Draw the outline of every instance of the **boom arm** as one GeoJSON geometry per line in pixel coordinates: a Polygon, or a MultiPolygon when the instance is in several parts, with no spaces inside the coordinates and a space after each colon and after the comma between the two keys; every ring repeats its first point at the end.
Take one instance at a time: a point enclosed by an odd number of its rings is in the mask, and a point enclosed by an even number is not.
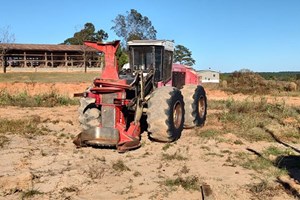
{"type": "Polygon", "coordinates": [[[120,41],[118,40],[115,41],[107,43],[99,42],[93,42],[87,41],[83,43],[88,46],[98,50],[104,53],[105,55],[105,67],[102,73],[101,78],[104,79],[110,79],[119,80],[118,73],[118,66],[115,54],[120,44],[120,41]]]}

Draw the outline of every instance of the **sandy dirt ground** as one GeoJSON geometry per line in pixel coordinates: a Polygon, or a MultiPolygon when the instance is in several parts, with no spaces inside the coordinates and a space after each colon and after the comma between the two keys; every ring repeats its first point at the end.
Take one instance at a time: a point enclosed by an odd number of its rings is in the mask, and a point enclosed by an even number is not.
{"type": "MultiPolygon", "coordinates": [[[[120,154],[114,149],[86,148],[76,148],[71,141],[80,131],[78,120],[77,106],[63,106],[65,107],[40,108],[0,107],[0,119],[23,119],[38,115],[41,119],[40,127],[48,130],[46,134],[35,136],[21,135],[17,133],[7,133],[6,137],[9,139],[9,143],[0,148],[0,199],[20,199],[34,190],[40,194],[31,195],[29,199],[183,199],[202,199],[201,189],[191,190],[185,189],[181,186],[168,186],[168,180],[174,180],[180,177],[184,179],[193,178],[201,185],[207,184],[211,187],[214,199],[226,200],[237,199],[260,199],[254,193],[249,190],[249,185],[259,183],[263,177],[256,172],[231,163],[230,160],[235,153],[242,152],[247,152],[247,148],[259,150],[270,145],[280,145],[275,143],[262,142],[252,143],[242,140],[243,144],[235,144],[236,136],[230,133],[224,135],[222,140],[202,138],[195,134],[212,127],[223,126],[208,117],[205,128],[184,130],[180,139],[172,144],[159,143],[150,141],[146,132],[141,136],[142,147],[136,150],[120,154]],[[182,158],[166,159],[164,155],[182,155],[182,158]]],[[[0,90],[4,88],[8,91],[26,91],[31,94],[35,94],[54,90],[67,95],[84,90],[87,84],[54,84],[50,86],[46,84],[41,84],[33,86],[19,83],[11,87],[1,83],[0,90]]],[[[296,199],[287,192],[283,187],[274,181],[274,189],[262,199],[296,199]]],[[[232,98],[243,99],[248,97],[242,95],[238,96],[230,96],[220,91],[207,91],[209,99],[223,99],[232,98]]],[[[300,98],[291,97],[287,102],[293,105],[300,105],[300,98]]],[[[300,145],[294,144],[299,150],[300,145]]]]}

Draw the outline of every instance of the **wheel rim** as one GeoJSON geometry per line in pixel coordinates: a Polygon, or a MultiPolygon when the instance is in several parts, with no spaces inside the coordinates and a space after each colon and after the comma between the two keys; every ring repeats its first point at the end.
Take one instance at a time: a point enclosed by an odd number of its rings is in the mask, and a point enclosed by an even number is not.
{"type": "Polygon", "coordinates": [[[176,129],[178,129],[180,126],[182,122],[182,107],[180,102],[178,101],[177,101],[174,106],[173,109],[173,122],[176,129]]]}
{"type": "Polygon", "coordinates": [[[205,101],[203,96],[201,96],[198,101],[198,111],[199,115],[201,118],[204,117],[205,113],[205,101]]]}

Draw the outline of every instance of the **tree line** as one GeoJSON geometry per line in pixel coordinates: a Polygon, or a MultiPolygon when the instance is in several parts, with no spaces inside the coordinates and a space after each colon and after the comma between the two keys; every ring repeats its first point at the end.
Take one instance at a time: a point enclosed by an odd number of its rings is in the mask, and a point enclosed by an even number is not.
{"type": "MultiPolygon", "coordinates": [[[[117,57],[119,66],[123,66],[124,64],[128,62],[128,53],[126,47],[127,42],[133,40],[156,39],[157,30],[156,30],[151,21],[147,16],[144,16],[135,9],[130,9],[132,10],[126,12],[126,14],[118,14],[114,20],[112,20],[113,24],[111,28],[121,40],[121,46],[117,52],[117,57]]],[[[74,33],[72,37],[66,39],[62,44],[71,45],[82,45],[84,41],[94,41],[102,42],[107,40],[109,36],[107,32],[104,29],[96,30],[94,25],[89,22],[84,25],[82,29],[74,33]]],[[[176,45],[175,48],[173,58],[174,62],[190,66],[194,65],[195,61],[192,57],[192,52],[186,47],[182,45],[176,45]]]]}

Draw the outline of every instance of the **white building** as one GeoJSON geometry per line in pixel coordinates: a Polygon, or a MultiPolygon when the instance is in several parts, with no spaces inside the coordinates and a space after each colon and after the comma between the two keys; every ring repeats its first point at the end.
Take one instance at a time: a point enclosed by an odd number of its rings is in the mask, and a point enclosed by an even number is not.
{"type": "Polygon", "coordinates": [[[210,70],[201,70],[197,71],[197,72],[201,77],[203,83],[219,83],[220,81],[220,73],[216,71],[210,70]]]}

